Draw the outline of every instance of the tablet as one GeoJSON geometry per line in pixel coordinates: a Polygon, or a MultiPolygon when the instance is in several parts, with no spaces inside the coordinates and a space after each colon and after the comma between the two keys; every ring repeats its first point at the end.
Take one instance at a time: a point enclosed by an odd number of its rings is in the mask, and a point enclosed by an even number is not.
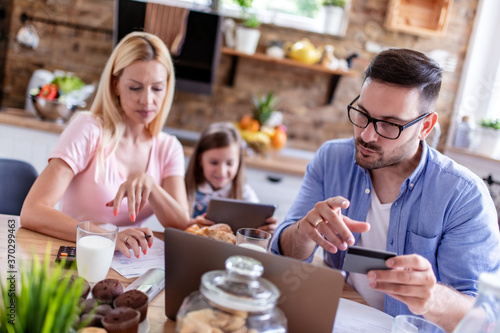
{"type": "Polygon", "coordinates": [[[235,233],[238,228],[257,228],[265,224],[266,219],[273,216],[276,206],[271,204],[254,203],[241,200],[217,198],[212,198],[209,202],[207,209],[207,213],[206,218],[216,223],[224,223],[229,225],[235,233]]]}

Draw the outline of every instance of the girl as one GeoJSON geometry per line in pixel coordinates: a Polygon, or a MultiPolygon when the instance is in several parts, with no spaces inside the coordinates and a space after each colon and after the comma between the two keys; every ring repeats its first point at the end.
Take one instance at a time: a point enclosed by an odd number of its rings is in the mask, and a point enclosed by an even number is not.
{"type": "Polygon", "coordinates": [[[109,59],[102,74],[96,97],[89,112],[77,114],[64,131],[55,149],[50,156],[48,165],[35,182],[26,199],[21,214],[21,226],[58,238],[75,241],[77,223],[86,220],[106,221],[121,226],[134,226],[135,228],[120,229],[115,247],[130,258],[130,247],[138,258],[140,253],[139,246],[144,255],[152,244],[152,231],[148,228],[139,228],[140,222],[154,213],[163,225],[184,229],[189,225],[188,206],[184,183],[184,156],[181,144],[176,138],[161,131],[170,110],[174,91],[174,77],[172,61],[168,49],[158,37],[144,32],[134,32],[124,37],[116,47],[109,59]],[[60,199],[60,210],[53,208],[60,199]]]}
{"type": "MultiPolygon", "coordinates": [[[[211,125],[203,131],[200,138],[195,147],[187,168],[185,178],[190,210],[193,216],[191,222],[205,225],[214,223],[205,219],[205,215],[208,203],[212,197],[239,199],[251,202],[258,202],[258,197],[254,191],[245,181],[243,159],[242,140],[235,126],[228,122],[219,122],[211,125]]],[[[259,228],[273,233],[276,227],[277,218],[269,217],[266,225],[259,228]]]]}

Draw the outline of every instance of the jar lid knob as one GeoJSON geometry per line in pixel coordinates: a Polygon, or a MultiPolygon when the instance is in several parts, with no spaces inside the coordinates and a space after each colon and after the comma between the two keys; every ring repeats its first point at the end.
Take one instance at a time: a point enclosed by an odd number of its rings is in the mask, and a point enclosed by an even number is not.
{"type": "Polygon", "coordinates": [[[240,275],[249,277],[255,279],[263,275],[263,267],[260,261],[257,260],[250,257],[242,256],[231,256],[225,261],[225,266],[228,272],[233,273],[240,275]]]}

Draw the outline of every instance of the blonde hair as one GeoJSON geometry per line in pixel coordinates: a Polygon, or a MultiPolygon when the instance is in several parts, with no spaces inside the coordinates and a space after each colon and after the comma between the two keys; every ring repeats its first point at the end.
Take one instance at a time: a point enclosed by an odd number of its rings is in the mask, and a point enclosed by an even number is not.
{"type": "Polygon", "coordinates": [[[153,136],[157,136],[163,128],[171,108],[174,92],[175,80],[172,60],[168,49],[161,39],[153,34],[142,32],[132,32],[125,36],[116,46],[107,62],[102,74],[94,101],[91,107],[90,112],[99,120],[102,130],[102,140],[99,149],[99,153],[100,161],[103,163],[104,148],[110,145],[112,146],[112,151],[116,149],[117,145],[125,130],[125,116],[120,105],[119,99],[115,91],[113,81],[118,80],[126,67],[137,61],[150,61],[155,60],[164,65],[167,71],[167,76],[166,95],[162,105],[158,114],[146,127],[147,131],[153,136]]]}
{"type": "Polygon", "coordinates": [[[239,146],[239,165],[235,177],[232,182],[232,186],[230,196],[234,199],[243,199],[243,188],[245,180],[242,141],[240,134],[233,124],[229,122],[219,122],[209,125],[202,133],[200,138],[195,146],[186,171],[185,178],[186,188],[190,207],[192,207],[196,196],[196,191],[197,187],[206,181],[203,172],[201,165],[201,157],[204,152],[213,149],[227,147],[235,143],[239,146]]]}

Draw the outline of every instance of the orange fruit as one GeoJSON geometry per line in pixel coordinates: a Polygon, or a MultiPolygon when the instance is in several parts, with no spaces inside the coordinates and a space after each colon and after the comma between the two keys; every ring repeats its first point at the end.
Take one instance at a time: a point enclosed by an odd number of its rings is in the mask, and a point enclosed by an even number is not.
{"type": "Polygon", "coordinates": [[[254,132],[258,132],[260,128],[260,124],[259,124],[258,120],[254,119],[251,119],[251,124],[249,128],[247,129],[250,131],[254,132]]]}
{"type": "Polygon", "coordinates": [[[271,147],[274,149],[278,150],[284,147],[285,144],[287,139],[287,135],[285,131],[284,130],[280,128],[276,128],[274,133],[271,137],[271,147]]]}
{"type": "Polygon", "coordinates": [[[242,117],[240,121],[240,125],[241,129],[242,129],[246,130],[250,128],[252,124],[251,123],[253,119],[251,115],[247,114],[242,117]]]}

